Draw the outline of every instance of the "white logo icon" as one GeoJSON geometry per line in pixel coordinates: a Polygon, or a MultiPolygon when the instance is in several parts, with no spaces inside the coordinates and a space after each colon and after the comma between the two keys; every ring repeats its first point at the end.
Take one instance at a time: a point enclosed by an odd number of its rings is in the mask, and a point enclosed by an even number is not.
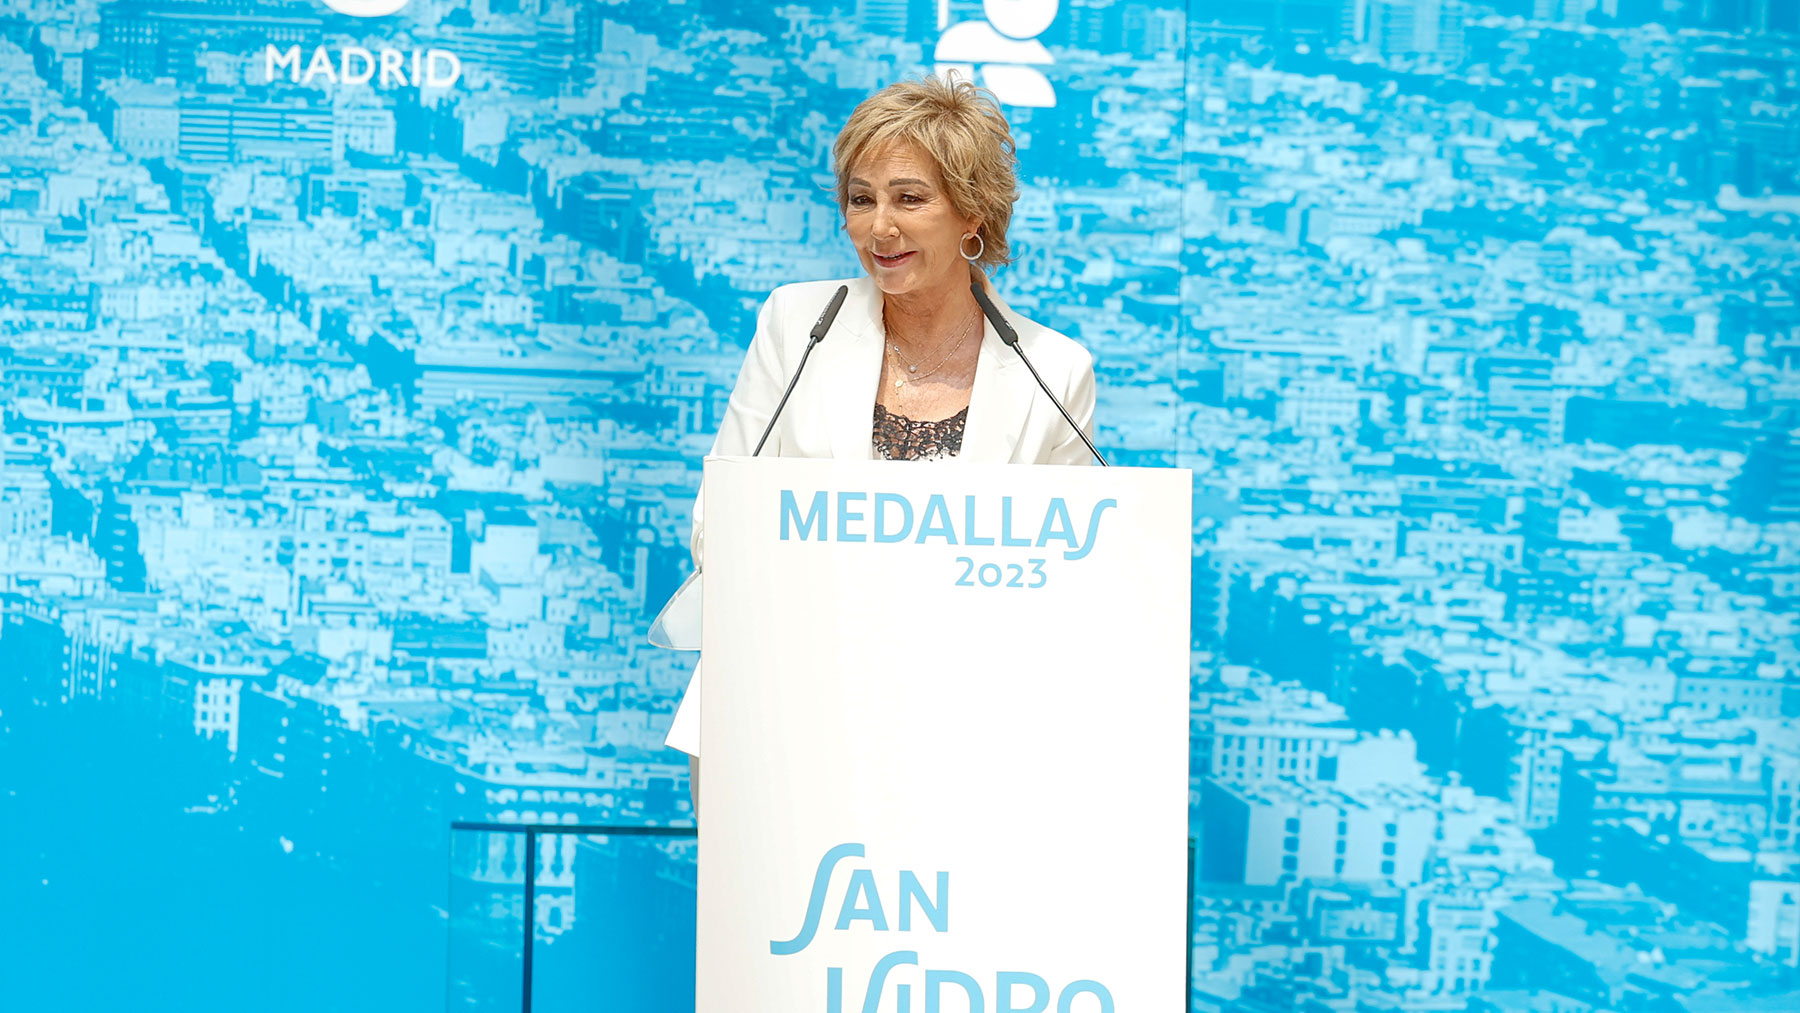
{"type": "Polygon", "coordinates": [[[981,65],[980,81],[1002,104],[1026,107],[1054,107],[1057,98],[1050,82],[1035,66],[1054,64],[1054,56],[1035,38],[1053,23],[1059,8],[1059,0],[983,0],[984,21],[967,21],[946,28],[949,16],[949,3],[939,0],[939,28],[943,32],[933,53],[938,75],[948,78],[953,72],[974,80],[976,65],[981,65]]]}
{"type": "Polygon", "coordinates": [[[336,12],[354,17],[367,18],[386,16],[397,12],[406,6],[409,0],[321,0],[324,4],[336,12]]]}

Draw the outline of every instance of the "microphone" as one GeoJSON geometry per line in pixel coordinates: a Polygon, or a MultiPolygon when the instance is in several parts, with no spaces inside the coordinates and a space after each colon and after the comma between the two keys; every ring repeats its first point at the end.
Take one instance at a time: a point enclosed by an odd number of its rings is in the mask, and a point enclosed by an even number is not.
{"type": "Polygon", "coordinates": [[[759,455],[798,381],[813,350],[825,337],[848,294],[848,285],[840,285],[810,332],[810,338],[800,362],[793,375],[752,455],[754,457],[759,455]]]}
{"type": "Polygon", "coordinates": [[[1049,398],[1100,465],[1105,466],[1109,465],[1044,381],[1022,349],[1016,332],[991,299],[980,281],[976,280],[971,285],[971,291],[988,321],[992,324],[1001,339],[1014,350],[1025,364],[1040,387],[1049,398]]]}

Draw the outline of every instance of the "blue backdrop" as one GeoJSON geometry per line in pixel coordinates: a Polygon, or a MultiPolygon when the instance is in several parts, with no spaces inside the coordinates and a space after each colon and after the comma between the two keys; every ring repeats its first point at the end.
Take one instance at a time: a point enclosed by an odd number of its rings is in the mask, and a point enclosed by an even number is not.
{"type": "MultiPolygon", "coordinates": [[[[1800,236],[1800,11],[1795,0],[988,0],[735,3],[565,0],[0,0],[0,1005],[13,1010],[517,1010],[520,841],[449,830],[452,819],[669,825],[688,822],[685,760],[659,745],[692,659],[644,646],[646,620],[684,575],[690,502],[761,298],[777,283],[856,274],[829,190],[828,143],[857,100],[894,79],[961,66],[1001,96],[1020,143],[1019,261],[996,278],[1010,302],[1097,353],[1101,447],[1118,463],[1195,470],[1192,827],[1198,841],[1193,994],[1198,1010],[1789,1011],[1800,1007],[1800,675],[1800,236]]],[[[549,838],[537,858],[538,1009],[674,1010],[691,1003],[692,842],[549,838]]]]}

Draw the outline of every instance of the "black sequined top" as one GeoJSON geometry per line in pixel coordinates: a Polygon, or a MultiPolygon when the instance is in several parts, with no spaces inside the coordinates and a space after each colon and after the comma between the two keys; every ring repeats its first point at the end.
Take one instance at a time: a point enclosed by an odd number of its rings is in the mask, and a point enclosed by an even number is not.
{"type": "Polygon", "coordinates": [[[917,420],[889,412],[878,403],[874,406],[872,443],[877,458],[889,460],[926,460],[953,457],[960,452],[968,411],[967,407],[950,417],[939,420],[917,420]]]}

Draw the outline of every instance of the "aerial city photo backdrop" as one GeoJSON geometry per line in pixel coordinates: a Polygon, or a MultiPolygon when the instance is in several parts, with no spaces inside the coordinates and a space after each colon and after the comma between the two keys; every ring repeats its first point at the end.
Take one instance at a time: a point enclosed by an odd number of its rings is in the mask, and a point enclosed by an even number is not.
{"type": "MultiPolygon", "coordinates": [[[[1016,130],[1022,174],[1013,263],[994,279],[1012,305],[1093,349],[1101,383],[1098,444],[1118,464],[1194,470],[1190,829],[1196,854],[1191,993],[1194,1010],[1767,1013],[1800,1007],[1800,5],[1794,0],[857,0],[0,0],[0,1009],[414,1013],[520,1009],[527,857],[536,1011],[692,1009],[693,837],[547,834],[451,829],[453,820],[689,828],[687,760],[661,743],[694,657],[647,645],[648,621],[687,573],[691,500],[762,299],[778,284],[858,274],[830,189],[829,143],[858,100],[903,77],[961,71],[994,91],[1016,130]]],[[[1069,798],[1071,811],[1105,820],[1107,799],[1069,798]]]]}

